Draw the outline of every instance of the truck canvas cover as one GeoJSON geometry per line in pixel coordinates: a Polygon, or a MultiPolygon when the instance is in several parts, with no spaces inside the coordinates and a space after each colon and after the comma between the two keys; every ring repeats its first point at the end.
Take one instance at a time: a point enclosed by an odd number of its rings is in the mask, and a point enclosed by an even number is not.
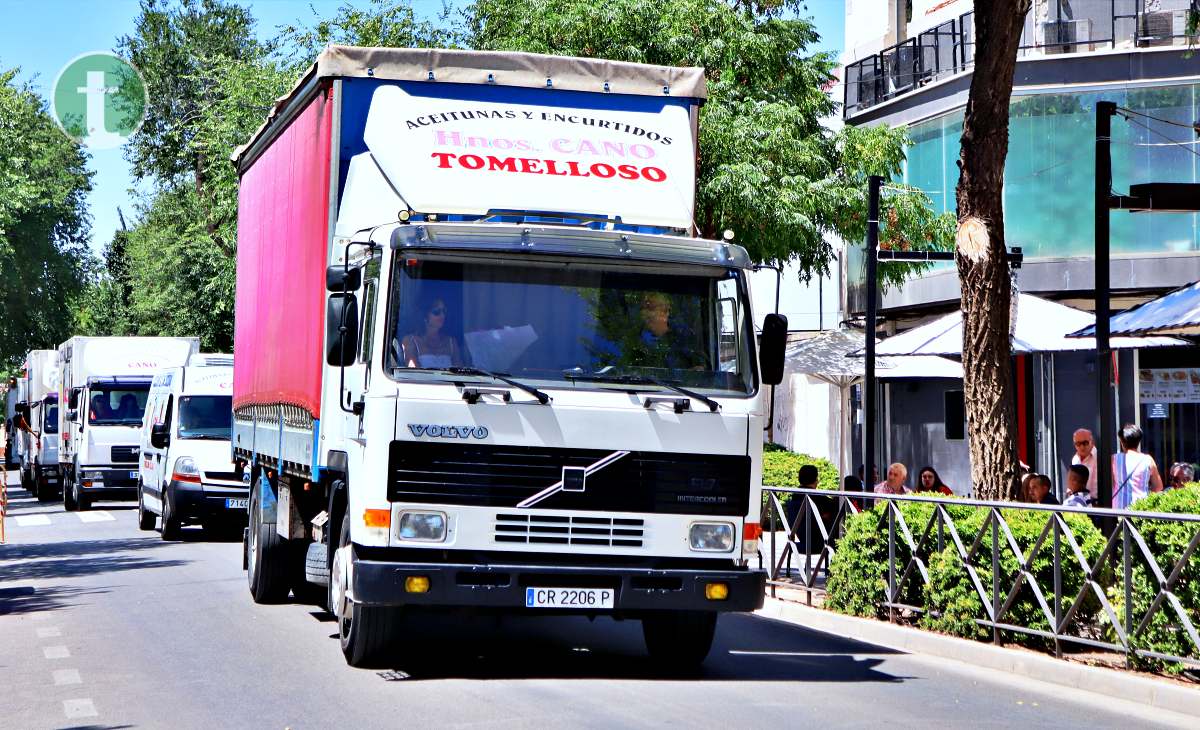
{"type": "Polygon", "coordinates": [[[473,220],[493,214],[595,217],[656,230],[690,230],[693,226],[697,109],[707,94],[703,70],[517,53],[328,46],[294,90],[277,103],[267,123],[232,157],[240,170],[237,313],[234,348],[239,360],[234,383],[234,409],[257,404],[291,404],[319,416],[323,341],[324,280],[332,234],[349,238],[362,229],[396,221],[401,210],[473,220]]]}

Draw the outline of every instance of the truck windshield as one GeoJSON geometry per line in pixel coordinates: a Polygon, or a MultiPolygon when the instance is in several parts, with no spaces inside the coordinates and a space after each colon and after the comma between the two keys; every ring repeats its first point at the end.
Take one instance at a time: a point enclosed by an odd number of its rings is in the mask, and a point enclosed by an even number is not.
{"type": "Polygon", "coordinates": [[[58,432],[58,407],[57,403],[47,403],[43,409],[43,421],[42,432],[46,434],[54,434],[58,432]]]}
{"type": "Polygon", "coordinates": [[[149,385],[142,386],[134,385],[92,385],[89,390],[88,413],[88,425],[141,425],[149,390],[149,385]]]}
{"type": "Polygon", "coordinates": [[[569,261],[532,257],[520,260],[400,252],[393,269],[390,324],[385,342],[386,368],[395,378],[468,367],[534,382],[557,381],[590,388],[654,385],[652,381],[748,395],[754,389],[749,318],[742,273],[734,269],[569,261]]]}
{"type": "Polygon", "coordinates": [[[231,431],[232,403],[232,396],[182,396],[179,401],[179,422],[178,435],[180,439],[206,439],[229,440],[231,431]]]}

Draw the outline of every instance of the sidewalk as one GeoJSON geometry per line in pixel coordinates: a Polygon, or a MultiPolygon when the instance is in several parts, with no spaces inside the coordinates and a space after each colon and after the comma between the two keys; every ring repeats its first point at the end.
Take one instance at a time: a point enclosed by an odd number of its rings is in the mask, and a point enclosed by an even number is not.
{"type": "Polygon", "coordinates": [[[1006,648],[870,619],[857,618],[778,599],[767,597],[763,608],[756,612],[758,616],[778,620],[830,634],[896,650],[959,661],[979,668],[995,670],[1039,681],[1112,697],[1158,709],[1195,717],[1200,721],[1200,689],[1164,679],[1156,679],[1123,671],[1085,665],[1022,649],[1006,648]]]}

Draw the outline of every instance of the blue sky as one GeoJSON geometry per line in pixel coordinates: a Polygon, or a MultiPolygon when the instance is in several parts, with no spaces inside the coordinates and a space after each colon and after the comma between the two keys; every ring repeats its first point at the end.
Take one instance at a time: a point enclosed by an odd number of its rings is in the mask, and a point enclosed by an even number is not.
{"type": "MultiPolygon", "coordinates": [[[[20,66],[22,79],[31,82],[45,98],[60,69],[76,56],[89,51],[112,50],[118,37],[131,32],[140,5],[136,0],[0,0],[0,15],[5,21],[0,27],[0,70],[20,66]]],[[[131,223],[136,216],[136,199],[129,191],[137,185],[119,149],[92,151],[90,167],[96,173],[88,203],[92,218],[92,248],[99,253],[119,226],[118,207],[124,212],[127,221],[131,223]]],[[[243,3],[251,7],[261,37],[271,36],[278,26],[301,20],[308,22],[313,18],[311,7],[324,18],[333,15],[346,0],[251,0],[243,3]]],[[[817,49],[840,52],[844,34],[844,0],[810,0],[804,4],[804,14],[812,16],[823,38],[817,49]]],[[[432,14],[441,8],[441,0],[415,0],[413,4],[420,11],[432,14]]],[[[351,5],[369,5],[368,0],[352,0],[351,5]]]]}

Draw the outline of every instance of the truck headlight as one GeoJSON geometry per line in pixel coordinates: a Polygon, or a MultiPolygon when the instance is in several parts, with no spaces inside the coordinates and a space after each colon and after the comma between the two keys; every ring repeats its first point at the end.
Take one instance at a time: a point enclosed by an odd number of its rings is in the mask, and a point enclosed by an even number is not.
{"type": "Polygon", "coordinates": [[[441,512],[424,512],[406,511],[401,514],[399,519],[396,533],[398,538],[404,540],[435,542],[440,542],[445,539],[447,526],[447,516],[441,512]]]}
{"type": "Polygon", "coordinates": [[[196,466],[193,459],[189,457],[180,457],[175,462],[172,475],[172,480],[178,482],[201,483],[201,474],[199,470],[196,466]]]}
{"type": "Polygon", "coordinates": [[[733,546],[734,526],[730,523],[716,523],[698,522],[691,524],[689,532],[689,541],[691,549],[695,551],[716,552],[729,552],[733,546]]]}

